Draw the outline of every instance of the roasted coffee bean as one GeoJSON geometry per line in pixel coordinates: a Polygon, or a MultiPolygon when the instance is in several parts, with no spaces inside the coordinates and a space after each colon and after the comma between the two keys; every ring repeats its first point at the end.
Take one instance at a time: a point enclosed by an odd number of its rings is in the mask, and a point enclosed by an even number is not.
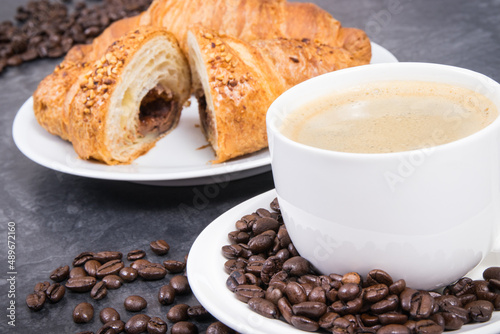
{"type": "Polygon", "coordinates": [[[97,268],[96,275],[97,278],[102,278],[108,275],[117,275],[122,268],[124,267],[124,263],[121,260],[117,259],[115,260],[107,261],[99,267],[97,268]]]}
{"type": "Polygon", "coordinates": [[[418,292],[417,290],[409,288],[406,288],[401,294],[400,296],[401,300],[401,305],[402,309],[409,312],[411,307],[411,303],[413,298],[418,292]]]}
{"type": "Polygon", "coordinates": [[[399,324],[391,324],[381,327],[377,332],[377,334],[411,334],[411,331],[406,326],[399,324]]]}
{"type": "Polygon", "coordinates": [[[50,275],[50,279],[56,282],[61,282],[69,277],[69,270],[70,272],[69,266],[66,265],[55,269],[50,275]]]}
{"type": "Polygon", "coordinates": [[[174,289],[172,286],[168,285],[163,285],[160,289],[158,295],[158,302],[164,305],[169,305],[173,303],[175,299],[176,294],[174,289]]]}
{"type": "Polygon", "coordinates": [[[406,287],[406,283],[405,280],[401,279],[391,284],[393,285],[389,286],[389,293],[393,295],[398,295],[402,293],[406,287]]]}
{"type": "Polygon", "coordinates": [[[84,265],[84,268],[88,276],[91,276],[96,277],[97,270],[101,265],[102,264],[98,261],[94,259],[93,259],[86,261],[84,265]]]}
{"type": "Polygon", "coordinates": [[[358,273],[354,272],[350,272],[342,276],[342,280],[340,281],[344,284],[351,283],[357,284],[361,284],[361,277],[358,273]]]}
{"type": "Polygon", "coordinates": [[[57,303],[58,302],[64,297],[65,293],[65,287],[59,283],[53,283],[53,284],[49,286],[45,292],[48,300],[53,303],[57,303]]]}
{"type": "Polygon", "coordinates": [[[160,318],[158,317],[153,317],[148,321],[147,328],[147,332],[150,334],[164,334],[167,332],[168,328],[167,323],[160,318]]]}
{"type": "Polygon", "coordinates": [[[109,324],[105,324],[95,333],[98,334],[115,334],[118,332],[109,324]]]}
{"type": "Polygon", "coordinates": [[[31,294],[27,295],[26,299],[26,303],[29,309],[33,311],[38,311],[42,309],[46,299],[46,295],[44,291],[39,291],[31,294]]]}
{"type": "MultiPolygon", "coordinates": [[[[78,334],[94,334],[94,332],[90,331],[83,331],[81,332],[76,333],[78,334]]],[[[102,333],[96,332],[96,334],[100,334],[102,333]]]]}
{"type": "Polygon", "coordinates": [[[158,280],[163,278],[166,276],[167,272],[165,268],[163,265],[155,263],[150,263],[138,269],[138,275],[142,277],[143,279],[148,280],[158,280]]]}
{"type": "Polygon", "coordinates": [[[473,294],[465,294],[458,297],[457,297],[459,300],[461,305],[465,305],[473,301],[474,301],[478,300],[477,296],[473,294]]]}
{"type": "Polygon", "coordinates": [[[296,304],[301,303],[307,301],[307,294],[303,286],[300,284],[296,282],[289,282],[286,286],[284,292],[288,298],[291,304],[296,304]]]}
{"type": "Polygon", "coordinates": [[[326,304],[327,300],[325,291],[322,287],[318,286],[312,289],[308,296],[308,301],[324,303],[326,304]]]}
{"type": "Polygon", "coordinates": [[[162,240],[155,240],[157,241],[153,241],[150,243],[150,247],[153,252],[158,255],[165,255],[169,252],[170,248],[169,244],[166,241],[162,240]]]}
{"type": "Polygon", "coordinates": [[[500,280],[500,267],[490,267],[483,271],[483,278],[488,281],[492,279],[500,280]]]}
{"type": "Polygon", "coordinates": [[[254,235],[258,235],[266,231],[271,230],[278,232],[279,227],[280,225],[278,221],[272,218],[267,217],[263,217],[256,220],[252,227],[252,231],[254,235]]]}
{"type": "Polygon", "coordinates": [[[103,251],[94,254],[94,259],[98,261],[103,264],[114,260],[121,260],[123,256],[124,255],[120,252],[114,251],[103,251]]]}
{"type": "MultiPolygon", "coordinates": [[[[233,271],[239,269],[244,269],[247,267],[247,263],[241,259],[232,259],[225,262],[224,267],[225,271],[229,274],[233,271]]],[[[260,268],[258,272],[260,273],[260,268]]]]}
{"type": "Polygon", "coordinates": [[[125,323],[121,320],[113,320],[115,321],[110,321],[104,324],[104,326],[106,326],[110,327],[114,329],[116,333],[120,333],[124,332],[125,328],[125,323]]]}
{"type": "Polygon", "coordinates": [[[80,266],[84,264],[87,261],[94,258],[94,253],[92,252],[83,252],[81,253],[75,257],[72,263],[74,267],[80,266]]]}
{"type": "Polygon", "coordinates": [[[378,319],[381,325],[386,326],[384,325],[395,324],[403,324],[407,322],[408,320],[408,316],[404,314],[395,312],[389,312],[382,314],[378,315],[378,319]]]}
{"type": "Polygon", "coordinates": [[[277,305],[278,301],[282,298],[283,298],[283,292],[278,288],[274,286],[270,286],[272,287],[268,287],[265,291],[265,299],[270,301],[274,304],[277,305]]]}
{"type": "Polygon", "coordinates": [[[286,249],[280,249],[276,254],[275,256],[279,259],[280,259],[280,261],[284,263],[286,261],[290,258],[290,252],[286,249]]]}
{"type": "Polygon", "coordinates": [[[87,292],[91,290],[96,283],[97,282],[95,277],[89,276],[85,276],[81,277],[76,277],[68,279],[68,280],[65,285],[67,289],[68,289],[75,292],[87,292]]]}
{"type": "Polygon", "coordinates": [[[436,298],[435,297],[435,301],[441,311],[445,309],[446,307],[451,306],[456,306],[460,307],[462,305],[460,301],[456,296],[450,295],[443,295],[436,298]]]}
{"type": "Polygon", "coordinates": [[[258,260],[256,261],[249,261],[248,264],[244,267],[243,267],[246,271],[247,272],[260,276],[262,271],[263,266],[265,261],[258,260]]]}
{"type": "Polygon", "coordinates": [[[108,275],[104,277],[103,278],[102,280],[105,284],[107,289],[117,289],[121,287],[123,283],[123,281],[119,276],[115,275],[108,275]]]}
{"type": "Polygon", "coordinates": [[[245,271],[241,269],[237,269],[239,270],[234,270],[228,277],[226,281],[226,285],[230,291],[234,292],[237,286],[242,285],[247,283],[247,279],[245,275],[245,271]]]}
{"type": "Polygon", "coordinates": [[[267,260],[264,261],[260,274],[260,276],[263,282],[267,284],[276,273],[282,270],[283,264],[283,262],[278,257],[274,256],[270,256],[267,260]]]}
{"type": "Polygon", "coordinates": [[[494,309],[494,305],[490,302],[485,300],[480,300],[478,301],[474,301],[467,304],[464,308],[469,314],[471,322],[485,322],[490,320],[494,309]]]}
{"type": "Polygon", "coordinates": [[[189,317],[190,318],[194,320],[201,321],[207,320],[211,317],[210,313],[201,305],[195,305],[197,306],[192,306],[188,308],[187,313],[189,317]]]}
{"type": "Polygon", "coordinates": [[[146,308],[147,306],[147,301],[142,297],[137,295],[134,295],[127,297],[124,302],[124,306],[127,311],[134,312],[138,312],[146,308]]]}
{"type": "Polygon", "coordinates": [[[87,274],[83,267],[76,267],[71,269],[69,274],[69,278],[82,277],[88,276],[87,275],[87,274]]]}
{"type": "Polygon", "coordinates": [[[500,290],[500,280],[495,279],[491,279],[487,281],[488,283],[493,289],[500,290]]]}
{"type": "Polygon", "coordinates": [[[133,261],[144,258],[146,256],[146,252],[143,250],[142,250],[136,249],[138,250],[133,250],[128,253],[127,256],[127,260],[132,261],[133,261]]]}
{"type": "Polygon", "coordinates": [[[306,301],[308,302],[303,302],[292,306],[293,313],[296,315],[303,316],[314,319],[318,319],[326,313],[327,307],[325,303],[306,301]]]}
{"type": "Polygon", "coordinates": [[[138,334],[146,331],[147,330],[147,326],[150,319],[150,317],[144,314],[138,314],[133,316],[126,322],[125,327],[125,332],[128,334],[138,334]]]}
{"type": "Polygon", "coordinates": [[[178,295],[183,295],[188,293],[191,291],[187,277],[182,275],[176,275],[171,278],[169,283],[175,291],[177,296],[178,295]]]}
{"type": "Polygon", "coordinates": [[[345,302],[340,300],[335,302],[330,306],[332,311],[338,313],[343,316],[347,314],[355,314],[359,312],[362,308],[363,306],[363,301],[361,297],[345,302]]]}
{"type": "Polygon", "coordinates": [[[301,330],[313,332],[318,330],[319,329],[319,325],[317,321],[312,320],[306,317],[302,316],[293,315],[291,318],[291,324],[295,327],[301,330]]]}
{"type": "Polygon", "coordinates": [[[147,266],[151,264],[151,262],[145,259],[139,259],[135,261],[129,266],[131,267],[137,270],[138,270],[147,266]]]}
{"type": "Polygon", "coordinates": [[[276,238],[276,233],[272,231],[267,231],[265,232],[260,234],[252,238],[248,243],[248,245],[251,251],[255,254],[257,254],[265,252],[269,250],[273,247],[274,241],[275,236],[276,238]],[[272,232],[273,233],[268,233],[268,232],[272,232]]]}
{"type": "Polygon", "coordinates": [[[99,316],[100,320],[103,324],[114,321],[119,320],[120,320],[120,315],[114,308],[108,307],[101,310],[99,316]]]}
{"type": "Polygon", "coordinates": [[[259,314],[267,318],[274,319],[278,319],[280,315],[278,308],[275,304],[263,298],[251,298],[248,302],[250,309],[259,314]]]}
{"type": "Polygon", "coordinates": [[[174,324],[171,329],[171,334],[196,334],[198,333],[198,329],[196,325],[190,322],[185,321],[181,321],[174,324]]]}
{"type": "Polygon", "coordinates": [[[360,317],[361,320],[364,325],[369,327],[374,326],[379,324],[378,316],[369,314],[367,313],[362,313],[360,317]]]}
{"type": "Polygon", "coordinates": [[[186,321],[189,319],[188,313],[189,305],[180,303],[182,304],[177,304],[171,307],[166,316],[168,320],[175,323],[175,322],[186,321]]]}
{"type": "Polygon", "coordinates": [[[50,284],[50,282],[46,281],[44,282],[40,282],[36,284],[34,288],[34,292],[44,292],[49,288],[50,284]]]}
{"type": "Polygon", "coordinates": [[[138,276],[138,271],[135,269],[131,267],[123,267],[119,272],[119,277],[122,278],[123,281],[128,283],[136,280],[138,276]]]}
{"type": "Polygon", "coordinates": [[[363,299],[371,303],[375,303],[383,299],[387,296],[389,295],[389,288],[384,284],[375,284],[363,289],[363,299]]]}
{"type": "Polygon", "coordinates": [[[271,209],[275,211],[280,212],[280,208],[279,203],[277,198],[274,198],[272,202],[270,204],[271,209]]]}
{"type": "Polygon", "coordinates": [[[434,304],[435,302],[433,297],[426,291],[418,291],[418,293],[413,295],[411,302],[409,313],[415,320],[419,320],[428,318],[432,313],[434,309],[434,304]]]}
{"type": "Polygon", "coordinates": [[[477,297],[479,300],[483,300],[492,301],[494,300],[497,294],[494,292],[490,290],[488,282],[484,281],[474,281],[473,283],[474,289],[474,293],[477,297]]]}
{"type": "Polygon", "coordinates": [[[263,289],[258,286],[254,285],[248,285],[244,284],[246,285],[239,285],[235,290],[235,295],[237,299],[241,301],[246,303],[252,298],[263,298],[265,297],[265,293],[263,289]]]}
{"type": "Polygon", "coordinates": [[[388,297],[372,305],[371,304],[370,310],[375,314],[380,314],[394,311],[398,308],[399,304],[399,299],[397,295],[389,295],[388,297]]]}
{"type": "Polygon", "coordinates": [[[348,284],[344,284],[339,288],[338,293],[338,298],[341,300],[346,302],[357,298],[360,296],[362,290],[360,286],[358,284],[350,283],[346,283],[348,284]]]}
{"type": "Polygon", "coordinates": [[[388,287],[393,284],[393,280],[391,276],[386,272],[382,270],[378,269],[375,269],[370,271],[367,275],[366,280],[366,285],[369,285],[367,286],[382,284],[388,286],[388,287]]]}
{"type": "Polygon", "coordinates": [[[292,307],[290,303],[287,298],[284,297],[279,300],[277,305],[280,312],[283,317],[287,322],[291,324],[291,317],[293,316],[293,312],[292,307]]]}
{"type": "Polygon", "coordinates": [[[186,267],[186,263],[184,262],[173,260],[167,260],[163,262],[164,267],[166,268],[168,272],[172,274],[179,273],[183,272],[184,271],[186,267]]]}
{"type": "Polygon", "coordinates": [[[258,208],[260,209],[257,209],[255,213],[260,217],[270,217],[271,215],[271,214],[267,209],[263,208],[258,208]]]}
{"type": "Polygon", "coordinates": [[[334,325],[332,329],[332,333],[335,334],[354,333],[354,324],[344,317],[340,317],[336,319],[335,319],[333,323],[334,325]]]}
{"type": "Polygon", "coordinates": [[[226,325],[219,321],[218,321],[209,325],[206,331],[206,334],[235,334],[236,332],[230,328],[226,326],[226,325]]]}
{"type": "Polygon", "coordinates": [[[319,319],[318,323],[320,327],[327,330],[331,330],[333,328],[334,324],[334,320],[335,320],[341,316],[337,313],[333,312],[327,312],[319,319]]]}
{"type": "Polygon", "coordinates": [[[101,281],[97,283],[96,283],[91,290],[90,295],[94,300],[99,300],[104,298],[107,294],[107,290],[105,282],[101,281]]]}
{"type": "Polygon", "coordinates": [[[73,311],[73,319],[75,323],[87,323],[91,321],[93,317],[94,313],[94,309],[92,305],[86,302],[84,302],[77,305],[76,306],[73,311]]]}
{"type": "Polygon", "coordinates": [[[294,256],[285,261],[283,265],[283,270],[290,274],[290,275],[301,276],[306,274],[309,273],[310,269],[310,262],[305,259],[299,256],[294,256]]]}
{"type": "Polygon", "coordinates": [[[226,245],[222,247],[222,254],[228,259],[234,259],[238,258],[241,254],[242,250],[242,247],[238,245],[234,244],[232,245],[226,245]]]}
{"type": "Polygon", "coordinates": [[[444,289],[444,294],[446,295],[451,294],[456,296],[460,296],[466,294],[475,292],[474,291],[474,285],[472,279],[471,279],[467,277],[464,277],[460,279],[455,283],[448,286],[444,289]]]}
{"type": "Polygon", "coordinates": [[[231,243],[236,244],[242,243],[246,243],[249,241],[250,237],[250,236],[247,232],[237,231],[233,231],[228,234],[228,239],[229,239],[231,243]]]}

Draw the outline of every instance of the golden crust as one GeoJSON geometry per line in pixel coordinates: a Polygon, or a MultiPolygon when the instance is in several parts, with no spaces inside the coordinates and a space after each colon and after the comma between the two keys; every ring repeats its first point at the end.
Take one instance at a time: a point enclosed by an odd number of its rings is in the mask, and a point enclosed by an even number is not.
{"type": "Polygon", "coordinates": [[[350,52],[341,47],[333,47],[308,40],[276,39],[255,41],[248,43],[227,35],[220,35],[197,26],[191,32],[196,39],[188,39],[190,48],[190,65],[193,72],[200,71],[198,62],[202,61],[206,75],[197,75],[198,80],[209,80],[201,86],[209,88],[209,92],[205,91],[206,98],[210,100],[208,113],[212,113],[215,124],[207,124],[216,128],[205,131],[216,154],[216,164],[241,155],[257,151],[267,146],[267,138],[265,120],[267,110],[273,101],[287,89],[309,78],[332,71],[356,65],[358,64],[350,52]],[[197,59],[197,52],[191,51],[198,48],[202,59],[197,59]]]}

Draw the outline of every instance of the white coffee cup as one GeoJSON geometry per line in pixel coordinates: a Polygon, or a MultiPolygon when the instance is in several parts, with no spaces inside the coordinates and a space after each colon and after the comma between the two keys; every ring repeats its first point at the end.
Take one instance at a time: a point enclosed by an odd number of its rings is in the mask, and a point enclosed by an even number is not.
{"type": "Polygon", "coordinates": [[[271,106],[267,114],[267,126],[274,181],[281,209],[288,232],[297,250],[321,272],[343,274],[354,271],[364,276],[372,269],[383,269],[395,279],[405,279],[408,286],[419,289],[435,289],[451,283],[461,277],[477,265],[498,243],[500,220],[500,119],[496,119],[487,127],[463,139],[426,149],[393,153],[364,154],[329,151],[298,143],[284,136],[280,130],[284,118],[299,107],[323,97],[336,90],[371,82],[398,80],[440,82],[471,89],[486,96],[500,109],[500,84],[481,74],[460,68],[436,64],[414,63],[394,63],[362,66],[330,73],[306,81],[285,92],[271,106]]]}

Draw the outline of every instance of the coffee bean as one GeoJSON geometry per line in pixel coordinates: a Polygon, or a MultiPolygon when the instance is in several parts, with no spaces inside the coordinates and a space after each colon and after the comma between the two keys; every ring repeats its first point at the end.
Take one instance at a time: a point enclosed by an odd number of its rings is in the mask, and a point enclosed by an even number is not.
{"type": "Polygon", "coordinates": [[[168,272],[172,274],[176,273],[180,273],[184,271],[186,266],[186,263],[184,262],[173,260],[167,260],[163,262],[164,267],[166,268],[168,272]]]}
{"type": "Polygon", "coordinates": [[[246,276],[245,275],[245,271],[242,269],[237,269],[239,270],[234,270],[228,277],[226,281],[226,285],[229,289],[230,291],[234,292],[237,286],[241,285],[246,284],[247,280],[246,276]]]}
{"type": "Polygon", "coordinates": [[[137,295],[133,295],[128,297],[127,297],[124,302],[124,306],[127,311],[135,312],[139,312],[147,307],[147,301],[142,297],[137,295]]]}
{"type": "Polygon", "coordinates": [[[45,293],[48,300],[53,303],[57,303],[58,302],[64,297],[65,293],[65,287],[59,283],[54,283],[48,287],[45,293]]]}
{"type": "Polygon", "coordinates": [[[222,247],[222,254],[228,259],[235,259],[239,257],[241,255],[242,251],[242,247],[238,245],[233,245],[226,245],[222,247]]]}
{"type": "Polygon", "coordinates": [[[378,269],[375,269],[370,271],[367,275],[366,279],[366,283],[368,286],[381,284],[385,285],[389,287],[393,284],[393,280],[391,276],[386,272],[382,270],[378,269]]]}
{"type": "Polygon", "coordinates": [[[490,267],[483,271],[483,278],[488,281],[492,279],[500,280],[500,267],[490,267]]]}
{"type": "MultiPolygon", "coordinates": [[[[370,303],[375,303],[383,299],[388,295],[389,295],[389,288],[384,284],[375,284],[363,289],[363,299],[369,302],[370,303]]],[[[338,297],[342,299],[340,296],[338,297]]]]}
{"type": "Polygon", "coordinates": [[[87,323],[91,321],[93,317],[94,313],[94,309],[92,305],[86,302],[84,302],[79,304],[74,308],[73,315],[73,319],[75,323],[87,323]]]}
{"type": "Polygon", "coordinates": [[[300,284],[296,282],[291,282],[286,285],[284,292],[287,296],[289,301],[293,304],[296,304],[301,303],[307,301],[307,294],[303,286],[300,284]]]}
{"type": "Polygon", "coordinates": [[[361,288],[358,284],[350,283],[346,283],[348,284],[344,284],[339,288],[338,293],[338,298],[341,300],[346,302],[354,299],[360,296],[361,292],[361,288]]]}
{"type": "Polygon", "coordinates": [[[75,292],[87,292],[91,290],[96,283],[96,278],[91,276],[84,276],[82,277],[75,277],[68,279],[68,280],[65,285],[67,289],[68,289],[75,292]]]}
{"type": "Polygon", "coordinates": [[[188,308],[187,313],[189,317],[190,318],[194,320],[201,321],[205,321],[211,317],[210,313],[201,305],[195,305],[197,306],[192,306],[188,308]]]}
{"type": "Polygon", "coordinates": [[[415,323],[415,332],[417,333],[430,334],[440,334],[443,332],[443,328],[435,323],[431,320],[421,320],[415,323]]]}
{"type": "Polygon", "coordinates": [[[319,319],[318,323],[320,327],[327,330],[331,330],[334,326],[334,321],[341,316],[337,313],[333,312],[327,312],[319,319]]]}
{"type": "Polygon", "coordinates": [[[176,293],[174,289],[171,285],[163,285],[160,289],[158,295],[158,300],[161,304],[165,305],[169,305],[173,303],[174,302],[176,293]]]}
{"type": "Polygon", "coordinates": [[[275,304],[263,298],[257,298],[251,298],[248,302],[249,307],[254,311],[259,314],[267,318],[274,319],[278,319],[280,315],[278,308],[275,304]]]}
{"type": "Polygon", "coordinates": [[[81,253],[75,257],[72,263],[74,267],[80,266],[84,264],[87,261],[94,258],[94,253],[92,252],[83,252],[81,253]]]}
{"type": "Polygon", "coordinates": [[[252,298],[263,298],[265,297],[265,293],[263,289],[258,286],[254,285],[248,285],[244,284],[246,285],[239,285],[235,290],[235,295],[237,299],[246,303],[252,298]]]}
{"type": "Polygon", "coordinates": [[[196,334],[198,333],[198,329],[196,325],[190,322],[185,321],[181,321],[174,324],[171,329],[171,334],[196,334]]]}
{"type": "Polygon", "coordinates": [[[108,307],[101,310],[99,315],[100,321],[104,324],[113,321],[120,320],[120,315],[114,308],[108,307]]]}
{"type": "Polygon", "coordinates": [[[295,327],[301,330],[313,332],[318,330],[319,328],[319,323],[306,317],[302,316],[293,315],[291,318],[291,324],[295,327]]]}
{"type": "Polygon", "coordinates": [[[411,316],[416,320],[426,319],[431,315],[434,308],[434,304],[435,302],[433,297],[431,297],[429,293],[425,291],[419,291],[415,294],[414,294],[411,300],[410,310],[409,311],[411,316]]]}
{"type": "Polygon", "coordinates": [[[342,277],[342,282],[343,284],[352,283],[357,284],[361,284],[361,278],[359,274],[355,272],[351,272],[346,274],[342,277]]]}
{"type": "Polygon", "coordinates": [[[50,282],[46,281],[44,282],[40,282],[36,284],[34,288],[34,292],[44,292],[49,288],[50,284],[50,282]]]}
{"type": "Polygon", "coordinates": [[[327,309],[327,308],[326,304],[320,302],[316,302],[306,301],[308,302],[304,302],[297,304],[293,305],[292,308],[294,314],[300,316],[304,316],[308,318],[317,319],[318,319],[326,313],[327,309]]]}
{"type": "Polygon", "coordinates": [[[406,326],[399,324],[391,324],[381,327],[377,332],[377,334],[411,334],[411,331],[406,326]]]}
{"type": "Polygon", "coordinates": [[[141,269],[142,268],[146,267],[146,266],[151,264],[151,262],[145,259],[140,259],[136,260],[129,266],[137,270],[141,269]]]}
{"type": "Polygon", "coordinates": [[[485,300],[480,300],[478,301],[474,301],[467,304],[464,308],[469,314],[471,322],[485,322],[490,320],[494,309],[494,305],[490,302],[485,300]]]}
{"type": "Polygon", "coordinates": [[[267,217],[263,217],[256,220],[252,227],[252,231],[254,235],[258,235],[266,231],[271,230],[278,232],[280,225],[278,221],[272,218],[267,217]]]}
{"type": "Polygon", "coordinates": [[[157,280],[161,279],[165,277],[167,273],[166,269],[160,264],[154,263],[150,263],[144,266],[143,266],[138,269],[138,275],[142,277],[143,279],[148,280],[157,280]]]}
{"type": "Polygon", "coordinates": [[[183,295],[188,293],[191,291],[188,280],[186,276],[178,275],[176,275],[170,279],[169,286],[170,284],[175,291],[177,296],[178,295],[183,295]]]}
{"type": "Polygon", "coordinates": [[[235,244],[242,243],[246,243],[249,241],[250,237],[250,235],[246,232],[239,231],[237,230],[238,231],[233,231],[228,234],[228,239],[229,239],[231,243],[235,244]]]}
{"type": "Polygon", "coordinates": [[[108,275],[114,275],[118,274],[120,270],[124,267],[124,263],[120,260],[116,259],[106,262],[99,267],[97,268],[96,275],[97,278],[102,278],[108,275]]]}
{"type": "Polygon", "coordinates": [[[76,267],[71,269],[69,274],[69,278],[82,277],[87,276],[87,274],[83,267],[76,267]]]}
{"type": "Polygon", "coordinates": [[[166,316],[168,320],[175,323],[178,322],[182,321],[186,321],[190,318],[189,317],[187,312],[189,308],[189,305],[185,304],[177,304],[172,307],[171,307],[166,316]]]}
{"type": "Polygon", "coordinates": [[[230,328],[226,326],[226,325],[219,321],[218,321],[209,325],[206,331],[206,334],[235,334],[236,332],[230,328]]]}
{"type": "Polygon", "coordinates": [[[403,324],[407,322],[408,320],[408,316],[404,314],[395,312],[387,312],[389,313],[380,314],[378,317],[379,323],[385,326],[385,325],[394,324],[403,324]]]}
{"type": "Polygon", "coordinates": [[[165,255],[169,252],[170,248],[169,244],[166,241],[162,240],[155,240],[157,241],[153,241],[150,243],[150,247],[153,252],[158,255],[165,255]]]}
{"type": "Polygon", "coordinates": [[[115,334],[117,333],[115,329],[109,324],[105,324],[95,333],[98,334],[115,334]]]}
{"type": "Polygon", "coordinates": [[[402,293],[406,287],[406,283],[405,280],[401,279],[389,286],[389,293],[394,295],[398,295],[402,293]]]}
{"type": "Polygon", "coordinates": [[[394,311],[398,308],[399,304],[399,299],[397,295],[389,295],[389,296],[382,300],[372,305],[371,304],[370,310],[375,314],[380,314],[394,311]]]}
{"type": "Polygon", "coordinates": [[[102,280],[105,284],[107,289],[117,289],[121,287],[123,283],[123,281],[119,276],[115,275],[106,275],[102,280]]]}
{"type": "Polygon", "coordinates": [[[146,331],[147,330],[147,326],[150,319],[150,317],[144,314],[133,315],[126,323],[125,326],[125,332],[128,334],[138,334],[146,331]]]}
{"type": "Polygon", "coordinates": [[[95,253],[93,259],[98,261],[102,264],[115,260],[121,260],[123,256],[124,255],[120,252],[114,251],[101,251],[103,252],[99,252],[95,253]]]}
{"type": "Polygon", "coordinates": [[[61,282],[69,277],[69,270],[70,272],[69,266],[66,265],[55,269],[50,275],[50,279],[56,282],[61,282]]]}
{"type": "Polygon", "coordinates": [[[279,203],[277,198],[274,198],[272,202],[270,204],[271,209],[275,211],[280,212],[280,208],[279,203]]]}
{"type": "Polygon", "coordinates": [[[446,295],[451,294],[456,296],[460,296],[464,294],[473,293],[474,291],[474,285],[472,279],[471,279],[467,277],[464,277],[460,279],[455,283],[448,286],[444,289],[444,294],[446,295]]]}
{"type": "MultiPolygon", "coordinates": [[[[246,262],[241,259],[232,259],[225,262],[224,267],[225,271],[229,274],[233,271],[239,269],[245,269],[247,266],[247,262],[246,262]]],[[[260,268],[258,272],[260,273],[260,268]]]]}
{"type": "Polygon", "coordinates": [[[265,291],[265,299],[270,301],[274,304],[277,305],[278,301],[282,298],[283,298],[283,292],[278,288],[274,286],[270,286],[272,287],[268,287],[265,291]]]}
{"type": "Polygon", "coordinates": [[[101,265],[102,264],[98,261],[94,259],[93,259],[86,261],[84,265],[84,268],[88,276],[91,276],[96,277],[97,270],[101,265]]]}
{"type": "Polygon", "coordinates": [[[490,290],[488,282],[484,281],[474,281],[473,283],[474,289],[474,293],[480,301],[481,300],[485,300],[492,301],[496,298],[496,293],[490,290]]]}
{"type": "Polygon", "coordinates": [[[147,327],[147,332],[150,334],[164,334],[166,333],[168,328],[167,323],[160,318],[156,317],[152,317],[148,322],[147,327]]]}
{"type": "Polygon", "coordinates": [[[260,253],[265,252],[272,248],[275,236],[276,233],[272,234],[265,232],[254,237],[248,242],[248,246],[249,246],[251,251],[255,254],[259,254],[260,253]]]}
{"type": "Polygon", "coordinates": [[[132,282],[136,280],[138,276],[138,271],[135,269],[131,267],[123,267],[119,272],[119,277],[125,282],[132,282]]]}
{"type": "Polygon", "coordinates": [[[95,300],[99,300],[104,298],[107,294],[106,282],[101,281],[97,283],[96,283],[92,289],[90,293],[91,298],[92,298],[95,300]]]}
{"type": "Polygon", "coordinates": [[[127,259],[130,261],[133,261],[144,258],[146,255],[145,251],[137,249],[138,250],[134,250],[130,251],[127,255],[127,259]]]}
{"type": "Polygon", "coordinates": [[[42,309],[46,299],[46,295],[44,291],[39,291],[31,294],[27,295],[26,299],[26,303],[29,309],[33,311],[38,311],[42,309]]]}

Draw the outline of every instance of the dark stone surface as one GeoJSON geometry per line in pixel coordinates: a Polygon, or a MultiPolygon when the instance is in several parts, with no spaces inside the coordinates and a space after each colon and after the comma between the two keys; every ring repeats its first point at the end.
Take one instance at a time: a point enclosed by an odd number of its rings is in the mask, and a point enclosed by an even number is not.
{"type": "MultiPolygon", "coordinates": [[[[123,301],[129,294],[139,294],[148,300],[147,314],[164,318],[169,308],[156,302],[158,288],[169,280],[157,282],[134,282],[116,290],[111,290],[106,298],[97,302],[91,301],[89,295],[68,292],[60,303],[51,305],[36,313],[29,311],[24,300],[37,282],[48,280],[49,273],[58,266],[70,264],[74,256],[83,251],[117,250],[125,253],[138,248],[147,250],[149,259],[158,261],[168,259],[182,260],[196,237],[213,219],[240,202],[274,187],[271,172],[257,176],[232,182],[223,187],[218,185],[193,187],[153,187],[131,183],[89,179],[60,173],[35,164],[18,151],[12,139],[12,123],[17,111],[34,90],[41,79],[52,71],[59,60],[39,60],[13,68],[7,68],[0,76],[0,228],[0,333],[74,333],[85,330],[97,330],[100,326],[98,311],[109,306],[115,306],[125,321],[133,315],[123,310],[123,301]],[[8,285],[7,280],[7,224],[10,220],[16,223],[16,327],[7,326],[8,285]],[[74,324],[71,317],[73,307],[84,300],[95,304],[96,314],[92,323],[81,325],[74,324]],[[163,238],[172,246],[169,255],[159,258],[149,250],[149,241],[163,238]],[[200,203],[196,193],[217,190],[218,195],[204,203],[200,203]],[[179,208],[182,203],[195,209],[186,217],[179,208]]],[[[345,25],[366,29],[373,40],[391,51],[402,61],[418,61],[448,64],[472,69],[500,81],[500,0],[469,1],[465,0],[395,0],[383,1],[361,0],[316,0],[315,3],[328,10],[345,25]]],[[[18,5],[28,2],[24,0],[0,0],[0,21],[12,18],[18,5]]],[[[179,300],[193,305],[197,302],[192,298],[187,297],[179,300]]]]}

